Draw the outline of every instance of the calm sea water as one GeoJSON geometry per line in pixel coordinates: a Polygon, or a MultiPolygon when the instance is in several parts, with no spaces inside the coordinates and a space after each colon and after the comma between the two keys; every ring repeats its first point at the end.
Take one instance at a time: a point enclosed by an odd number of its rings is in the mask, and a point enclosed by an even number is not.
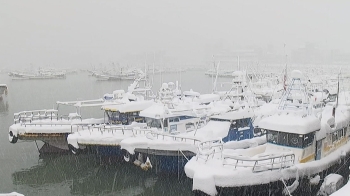
{"type": "MultiPolygon", "coordinates": [[[[15,191],[27,195],[191,195],[192,182],[185,176],[179,178],[177,175],[160,175],[151,171],[145,172],[135,166],[116,161],[111,163],[99,159],[92,155],[61,155],[39,156],[36,144],[32,142],[19,142],[11,145],[8,140],[8,129],[13,123],[13,113],[25,110],[48,109],[55,107],[56,101],[68,101],[86,99],[94,99],[102,97],[106,93],[110,93],[118,89],[126,89],[131,81],[99,81],[85,73],[80,73],[76,75],[69,75],[63,80],[13,80],[5,74],[0,74],[0,83],[6,83],[10,89],[8,95],[0,104],[0,193],[15,191]]],[[[188,72],[158,75],[154,76],[154,89],[159,89],[161,81],[166,82],[179,80],[182,85],[182,91],[191,89],[203,93],[209,93],[212,88],[212,79],[204,75],[204,71],[190,71],[188,72]]],[[[89,117],[104,113],[98,108],[82,111],[83,117],[89,117]]]]}

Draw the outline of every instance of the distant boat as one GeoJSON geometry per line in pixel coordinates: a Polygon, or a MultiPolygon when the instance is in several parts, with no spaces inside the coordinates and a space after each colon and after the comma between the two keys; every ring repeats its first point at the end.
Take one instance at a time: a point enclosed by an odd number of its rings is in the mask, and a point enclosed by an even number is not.
{"type": "Polygon", "coordinates": [[[52,69],[39,69],[37,72],[33,73],[15,72],[10,72],[9,75],[14,80],[20,80],[37,79],[65,79],[66,77],[66,72],[64,71],[59,71],[52,69]]]}

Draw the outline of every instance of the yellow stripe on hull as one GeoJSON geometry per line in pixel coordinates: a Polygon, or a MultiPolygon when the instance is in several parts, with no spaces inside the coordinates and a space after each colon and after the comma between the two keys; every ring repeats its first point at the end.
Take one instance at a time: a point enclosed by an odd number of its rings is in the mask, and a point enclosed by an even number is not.
{"type": "Polygon", "coordinates": [[[312,154],[300,160],[300,163],[304,163],[315,160],[315,154],[312,154]]]}

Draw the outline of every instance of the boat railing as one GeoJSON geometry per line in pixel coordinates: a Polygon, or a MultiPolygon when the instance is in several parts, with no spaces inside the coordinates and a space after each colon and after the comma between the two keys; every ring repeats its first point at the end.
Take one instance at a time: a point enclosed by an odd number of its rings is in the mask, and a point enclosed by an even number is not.
{"type": "Polygon", "coordinates": [[[256,157],[252,157],[233,155],[224,155],[223,165],[229,165],[234,166],[234,168],[240,167],[244,167],[247,168],[251,167],[253,172],[259,172],[269,170],[281,169],[290,167],[290,166],[294,165],[295,159],[295,154],[291,152],[286,152],[288,153],[276,154],[269,154],[263,155],[256,157]]]}
{"type": "Polygon", "coordinates": [[[56,125],[71,124],[71,122],[63,123],[65,122],[57,123],[55,121],[63,120],[67,120],[68,121],[74,119],[79,119],[81,122],[82,120],[81,116],[74,113],[74,115],[71,114],[67,115],[63,115],[59,116],[58,114],[58,110],[52,109],[48,109],[50,110],[40,110],[24,111],[17,113],[14,114],[14,122],[15,124],[20,123],[25,126],[30,125],[45,125],[43,124],[51,125],[56,125]],[[55,123],[41,122],[34,123],[32,122],[36,120],[50,120],[54,122],[55,123]]]}
{"type": "Polygon", "coordinates": [[[89,130],[90,132],[94,130],[101,132],[102,135],[105,132],[111,133],[122,132],[123,136],[124,135],[128,132],[130,132],[135,136],[139,134],[145,134],[151,131],[150,129],[138,128],[133,127],[129,127],[122,125],[114,125],[104,124],[101,124],[97,125],[81,125],[77,127],[77,130],[78,132],[81,127],[81,130],[86,130],[84,127],[87,127],[87,130],[89,130]]]}
{"type": "Polygon", "coordinates": [[[48,110],[40,110],[24,111],[17,113],[14,114],[14,122],[15,124],[20,123],[32,122],[34,120],[51,119],[57,119],[58,115],[58,110],[50,109],[48,110]]]}
{"type": "Polygon", "coordinates": [[[173,140],[174,141],[185,142],[190,141],[194,143],[192,144],[200,143],[201,141],[195,138],[182,136],[176,135],[154,131],[154,129],[150,129],[151,131],[146,134],[146,137],[150,139],[152,139],[156,138],[157,139],[161,139],[166,140],[164,139],[169,138],[173,140]]]}
{"type": "Polygon", "coordinates": [[[220,153],[220,157],[222,158],[223,154],[223,145],[224,143],[221,138],[220,139],[216,139],[212,140],[204,141],[198,144],[197,148],[197,152],[196,159],[197,160],[200,158],[207,162],[210,156],[212,159],[215,155],[216,154],[220,153]]]}

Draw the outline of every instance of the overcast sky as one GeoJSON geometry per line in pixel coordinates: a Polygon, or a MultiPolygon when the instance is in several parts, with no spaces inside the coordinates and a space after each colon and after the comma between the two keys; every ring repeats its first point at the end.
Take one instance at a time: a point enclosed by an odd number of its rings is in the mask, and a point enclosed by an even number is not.
{"type": "Polygon", "coordinates": [[[27,66],[31,64],[40,66],[51,64],[66,66],[71,65],[83,65],[116,62],[127,57],[146,56],[151,59],[152,53],[165,54],[178,60],[198,62],[209,52],[220,46],[230,49],[254,46],[264,47],[271,45],[282,53],[284,42],[289,49],[302,46],[307,42],[316,43],[320,48],[349,50],[350,42],[350,1],[313,1],[297,0],[289,1],[277,0],[273,1],[259,0],[254,1],[186,0],[99,0],[95,1],[87,0],[66,0],[52,1],[44,0],[40,1],[32,0],[0,0],[0,66],[27,66]]]}

